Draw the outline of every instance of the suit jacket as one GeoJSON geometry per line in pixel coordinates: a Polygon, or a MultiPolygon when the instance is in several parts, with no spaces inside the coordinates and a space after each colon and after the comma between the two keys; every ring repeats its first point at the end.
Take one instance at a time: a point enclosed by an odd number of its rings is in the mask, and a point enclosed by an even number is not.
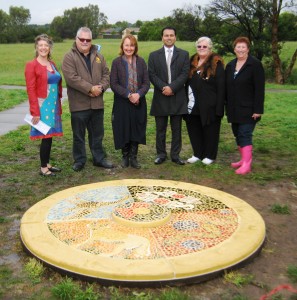
{"type": "Polygon", "coordinates": [[[62,69],[67,86],[67,90],[69,106],[71,112],[82,111],[93,109],[104,109],[103,93],[96,97],[91,97],[89,93],[93,85],[101,84],[105,92],[109,86],[110,80],[110,74],[105,59],[101,54],[97,52],[97,47],[93,44],[90,50],[91,74],[88,69],[86,62],[74,43],[72,48],[69,52],[65,54],[62,64],[62,69]]]}
{"type": "Polygon", "coordinates": [[[190,66],[189,61],[189,54],[187,51],[174,47],[171,63],[171,83],[168,85],[168,76],[164,46],[162,48],[153,52],[149,56],[148,65],[149,77],[151,82],[154,86],[154,92],[150,114],[153,116],[159,116],[182,115],[187,113],[187,98],[185,90],[185,83],[187,80],[190,66]],[[164,86],[170,86],[174,94],[171,96],[166,96],[161,93],[164,86]]]}
{"type": "MultiPolygon", "coordinates": [[[[252,117],[253,113],[263,114],[264,110],[265,79],[264,70],[261,62],[257,59],[250,55],[249,55],[246,61],[234,79],[234,75],[237,59],[235,59],[228,63],[225,70],[226,74],[226,93],[227,97],[226,108],[226,112],[229,123],[252,123],[257,122],[252,117]]],[[[256,120],[259,121],[260,117],[256,120]]]]}

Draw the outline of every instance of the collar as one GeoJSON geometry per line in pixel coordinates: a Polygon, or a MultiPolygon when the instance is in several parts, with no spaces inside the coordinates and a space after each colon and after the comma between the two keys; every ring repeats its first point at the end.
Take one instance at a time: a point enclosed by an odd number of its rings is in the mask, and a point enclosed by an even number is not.
{"type": "Polygon", "coordinates": [[[169,48],[169,47],[164,46],[165,53],[167,53],[167,50],[170,49],[172,50],[172,54],[174,52],[174,48],[176,47],[173,46],[169,48]]]}

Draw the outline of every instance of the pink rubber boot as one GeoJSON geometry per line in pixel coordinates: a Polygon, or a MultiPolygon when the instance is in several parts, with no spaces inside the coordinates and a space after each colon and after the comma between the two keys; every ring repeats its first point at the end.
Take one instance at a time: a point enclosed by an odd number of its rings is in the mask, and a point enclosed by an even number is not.
{"type": "Polygon", "coordinates": [[[234,168],[239,168],[242,164],[242,153],[241,149],[243,149],[239,146],[238,145],[238,149],[239,151],[241,156],[241,160],[240,161],[231,163],[231,167],[234,168]]]}
{"type": "Polygon", "coordinates": [[[253,145],[249,145],[241,148],[242,154],[242,164],[240,168],[235,171],[236,174],[244,175],[249,173],[251,172],[252,156],[253,145]]]}

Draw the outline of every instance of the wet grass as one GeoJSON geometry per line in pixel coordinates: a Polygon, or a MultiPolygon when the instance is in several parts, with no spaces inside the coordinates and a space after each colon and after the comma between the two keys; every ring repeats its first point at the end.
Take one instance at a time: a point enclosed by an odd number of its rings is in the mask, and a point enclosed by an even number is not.
{"type": "MultiPolygon", "coordinates": [[[[27,125],[0,137],[0,188],[1,192],[0,211],[0,232],[2,239],[0,243],[0,298],[6,299],[7,295],[13,294],[15,299],[24,299],[22,295],[26,295],[26,299],[58,299],[52,292],[53,287],[61,283],[66,278],[47,268],[40,278],[41,283],[33,285],[29,275],[21,270],[16,270],[11,266],[10,256],[12,252],[16,255],[15,259],[25,266],[28,258],[18,241],[18,221],[28,208],[49,195],[70,187],[96,182],[121,179],[141,178],[175,180],[204,185],[223,190],[228,186],[244,185],[249,182],[257,184],[259,188],[267,183],[284,180],[296,183],[297,173],[297,138],[295,108],[297,101],[297,93],[284,93],[278,94],[269,91],[266,96],[265,114],[255,130],[254,141],[254,155],[253,172],[245,176],[237,176],[229,166],[231,161],[238,159],[238,154],[230,128],[225,118],[223,118],[218,157],[216,163],[207,167],[201,163],[178,166],[169,161],[159,166],[154,165],[155,151],[155,126],[153,117],[148,116],[147,145],[141,145],[139,151],[139,160],[142,166],[140,170],[116,168],[111,171],[93,167],[88,149],[88,161],[85,169],[77,173],[72,171],[71,167],[73,162],[71,153],[72,141],[69,110],[66,102],[63,108],[63,119],[64,137],[54,139],[52,153],[52,163],[64,169],[56,178],[44,178],[39,175],[39,141],[29,141],[29,129],[27,125]]],[[[175,299],[187,299],[190,289],[184,293],[182,289],[175,292],[170,289],[158,290],[118,289],[110,290],[99,285],[95,285],[93,290],[88,289],[87,283],[77,282],[83,293],[96,291],[105,299],[159,299],[174,299],[167,295],[180,294],[175,299]],[[123,298],[115,298],[118,293],[123,298]]],[[[112,94],[107,92],[105,100],[105,132],[104,145],[108,158],[116,164],[120,165],[121,155],[120,151],[114,150],[112,130],[110,120],[112,105],[112,94]]],[[[185,159],[191,156],[192,152],[185,126],[183,126],[183,147],[181,156],[185,159]]],[[[250,299],[241,293],[235,293],[227,290],[222,293],[222,299],[250,299]]],[[[152,92],[147,96],[149,108],[152,98],[152,92]]],[[[168,150],[170,146],[170,129],[168,135],[168,150]]],[[[291,275],[295,278],[296,269],[291,275]]]]}
{"type": "Polygon", "coordinates": [[[17,105],[22,103],[28,99],[27,94],[25,90],[21,90],[12,89],[14,90],[6,89],[0,89],[0,111],[3,111],[14,107],[17,105]]]}

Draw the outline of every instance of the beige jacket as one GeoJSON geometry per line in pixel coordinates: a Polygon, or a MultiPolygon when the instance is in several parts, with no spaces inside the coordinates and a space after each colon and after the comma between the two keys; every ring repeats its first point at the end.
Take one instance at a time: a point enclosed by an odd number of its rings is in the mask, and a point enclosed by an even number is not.
{"type": "Polygon", "coordinates": [[[90,97],[89,93],[93,85],[101,84],[105,92],[109,85],[110,79],[109,75],[110,73],[103,56],[97,52],[97,47],[93,45],[90,50],[91,54],[90,58],[91,60],[91,66],[92,74],[90,74],[85,61],[82,55],[78,50],[74,42],[72,49],[64,56],[62,64],[62,69],[67,86],[67,91],[70,111],[72,112],[93,109],[104,109],[103,94],[96,97],[90,97]]]}

